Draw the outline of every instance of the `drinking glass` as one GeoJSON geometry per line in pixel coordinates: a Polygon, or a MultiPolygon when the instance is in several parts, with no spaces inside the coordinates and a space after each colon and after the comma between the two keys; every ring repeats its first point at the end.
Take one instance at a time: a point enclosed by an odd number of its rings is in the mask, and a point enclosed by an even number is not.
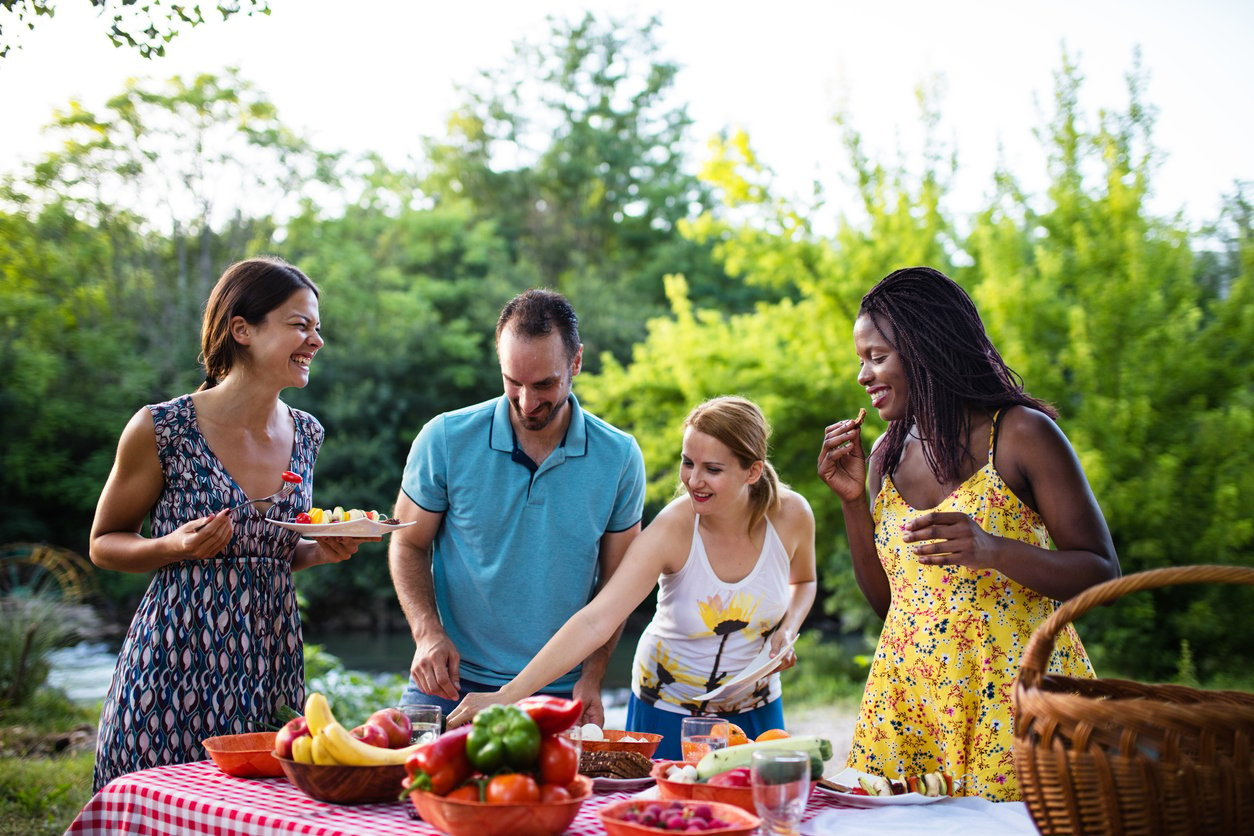
{"type": "Polygon", "coordinates": [[[427,742],[433,740],[441,734],[443,727],[443,711],[438,705],[406,703],[396,707],[409,718],[412,727],[411,736],[411,743],[427,742]]]}
{"type": "Polygon", "coordinates": [[[761,833],[765,836],[795,836],[805,809],[810,787],[810,758],[807,753],[793,750],[768,750],[754,751],[751,757],[751,785],[755,808],[762,821],[761,833]]]}
{"type": "Polygon", "coordinates": [[[695,763],[701,760],[704,755],[712,751],[725,748],[729,745],[730,725],[724,718],[713,716],[690,716],[682,719],[681,726],[681,749],[684,762],[695,763]]]}

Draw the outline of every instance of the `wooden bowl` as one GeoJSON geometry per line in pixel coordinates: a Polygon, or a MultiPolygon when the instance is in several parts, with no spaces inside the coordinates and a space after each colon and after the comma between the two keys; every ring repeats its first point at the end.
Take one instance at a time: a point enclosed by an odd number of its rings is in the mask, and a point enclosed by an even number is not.
{"type": "MultiPolygon", "coordinates": [[[[687,783],[668,780],[665,776],[671,766],[682,766],[684,762],[664,761],[656,762],[651,774],[657,785],[660,798],[664,800],[687,800],[713,802],[732,805],[752,814],[756,814],[751,787],[735,787],[712,785],[705,783],[687,783]]],[[[812,794],[817,783],[812,780],[810,790],[812,794]]]]}
{"type": "Polygon", "coordinates": [[[276,756],[285,775],[291,783],[314,799],[344,805],[392,802],[401,799],[403,781],[407,775],[405,765],[361,766],[307,764],[276,756]]]}
{"type": "Polygon", "coordinates": [[[563,802],[510,805],[491,804],[447,798],[423,791],[410,792],[414,806],[424,821],[450,836],[553,836],[564,832],[575,818],[582,802],[592,794],[592,779],[578,774],[570,786],[573,798],[563,802]]]}
{"type": "Polygon", "coordinates": [[[202,744],[215,764],[225,773],[234,777],[247,778],[282,777],[283,773],[281,766],[273,754],[276,731],[215,736],[202,740],[202,744]]]}
{"type": "Polygon", "coordinates": [[[597,741],[582,740],[581,744],[583,752],[616,751],[629,751],[641,754],[648,758],[652,758],[664,735],[649,733],[607,729],[602,731],[606,739],[597,741]],[[645,738],[645,742],[621,742],[622,737],[645,738]]]}
{"type": "Polygon", "coordinates": [[[715,802],[681,801],[652,801],[641,799],[625,799],[609,803],[598,812],[608,836],[655,836],[662,831],[657,828],[623,820],[622,816],[633,807],[640,808],[650,804],[679,805],[695,809],[706,808],[715,816],[727,823],[725,827],[683,831],[701,836],[751,836],[761,824],[761,820],[754,814],[745,811],[736,806],[715,802]]]}

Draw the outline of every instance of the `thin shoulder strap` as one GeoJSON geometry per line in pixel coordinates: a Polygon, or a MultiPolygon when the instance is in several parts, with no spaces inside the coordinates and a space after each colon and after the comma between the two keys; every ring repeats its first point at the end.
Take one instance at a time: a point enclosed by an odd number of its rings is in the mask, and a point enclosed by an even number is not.
{"type": "Polygon", "coordinates": [[[990,431],[989,450],[989,463],[994,464],[995,451],[998,437],[999,423],[1003,411],[999,409],[994,415],[990,431]]]}

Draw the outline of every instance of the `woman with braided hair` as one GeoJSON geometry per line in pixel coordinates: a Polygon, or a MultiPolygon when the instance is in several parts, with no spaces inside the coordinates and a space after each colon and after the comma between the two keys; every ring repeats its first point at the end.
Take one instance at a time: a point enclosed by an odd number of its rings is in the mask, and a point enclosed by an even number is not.
{"type": "MultiPolygon", "coordinates": [[[[892,272],[863,297],[852,335],[859,360],[858,380],[887,429],[865,457],[858,420],[846,420],[827,426],[818,461],[818,474],[841,499],[855,577],[869,603],[885,622],[868,677],[848,766],[891,778],[942,771],[963,779],[959,793],[1003,801],[1020,798],[1010,753],[1013,740],[1012,687],[1028,638],[1059,602],[1121,573],[1109,530],[1074,451],[1055,421],[1055,409],[1029,394],[990,341],[973,302],[960,286],[934,268],[914,267],[892,272]]],[[[1049,671],[1074,676],[1094,676],[1086,653],[1072,626],[1058,636],[1049,671]]]]}

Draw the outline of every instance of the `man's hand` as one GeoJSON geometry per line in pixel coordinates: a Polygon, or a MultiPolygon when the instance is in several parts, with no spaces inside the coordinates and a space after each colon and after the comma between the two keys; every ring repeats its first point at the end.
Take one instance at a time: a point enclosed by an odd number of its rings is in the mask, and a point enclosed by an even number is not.
{"type": "Polygon", "coordinates": [[[579,722],[582,724],[593,723],[599,726],[604,726],[604,709],[601,698],[601,690],[599,685],[588,682],[581,678],[572,689],[572,697],[582,701],[584,709],[579,722]]]}
{"type": "Polygon", "coordinates": [[[444,632],[424,640],[416,640],[416,648],[411,665],[410,673],[419,690],[425,693],[451,700],[457,700],[459,696],[460,674],[460,655],[455,646],[444,632]]]}

